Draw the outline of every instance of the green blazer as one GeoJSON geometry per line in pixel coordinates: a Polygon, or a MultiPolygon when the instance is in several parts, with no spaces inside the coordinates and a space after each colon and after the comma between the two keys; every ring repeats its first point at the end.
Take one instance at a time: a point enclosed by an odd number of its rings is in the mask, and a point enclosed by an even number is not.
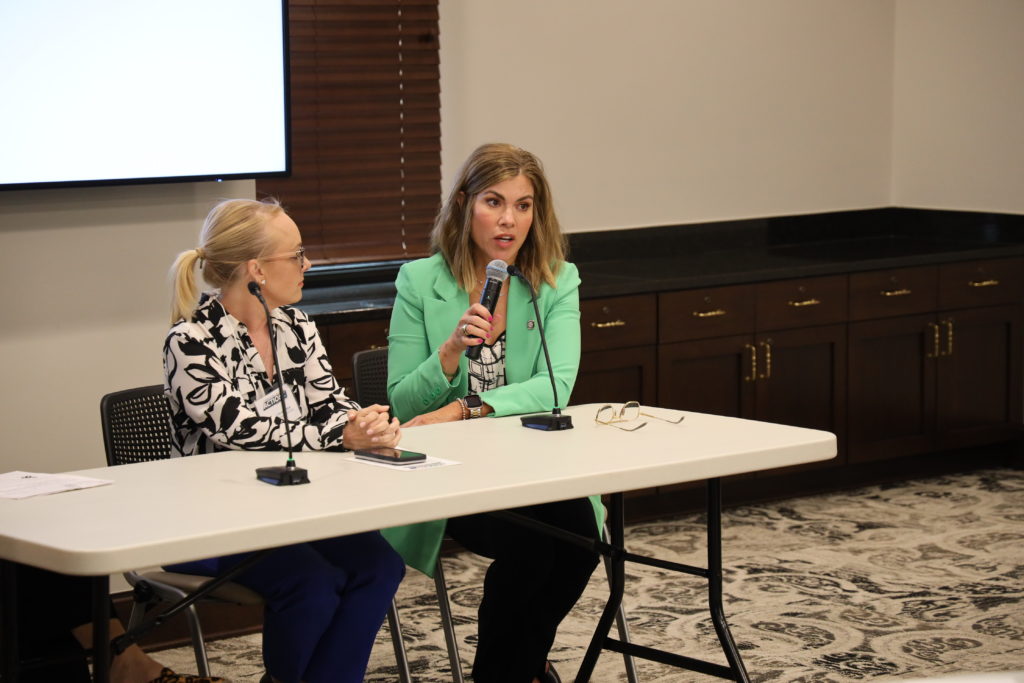
{"type": "MultiPolygon", "coordinates": [[[[451,334],[462,314],[470,305],[468,293],[460,288],[440,253],[402,265],[396,281],[397,293],[389,327],[388,389],[391,412],[404,422],[417,415],[433,411],[468,393],[467,359],[462,355],[457,372],[450,381],[445,377],[437,350],[451,334]]],[[[512,276],[504,283],[508,290],[505,357],[506,385],[480,394],[484,402],[492,406],[494,417],[552,410],[551,385],[527,286],[512,276]]],[[[563,262],[554,288],[543,283],[537,296],[550,355],[561,408],[567,406],[580,364],[579,274],[575,265],[563,262]]],[[[386,529],[382,533],[410,565],[432,576],[446,522],[442,520],[386,529]]],[[[591,497],[599,528],[603,522],[603,507],[598,496],[591,497]]]]}

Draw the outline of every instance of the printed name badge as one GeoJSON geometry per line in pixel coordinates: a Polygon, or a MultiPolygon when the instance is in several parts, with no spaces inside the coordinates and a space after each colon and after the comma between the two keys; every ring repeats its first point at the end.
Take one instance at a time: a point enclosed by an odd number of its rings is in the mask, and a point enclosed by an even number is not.
{"type": "MultiPolygon", "coordinates": [[[[282,392],[275,385],[275,388],[263,396],[258,398],[256,404],[257,413],[262,417],[283,418],[282,398],[282,392]]],[[[289,421],[296,420],[300,417],[299,408],[294,396],[291,392],[287,391],[283,393],[285,403],[287,401],[287,416],[289,421]]]]}

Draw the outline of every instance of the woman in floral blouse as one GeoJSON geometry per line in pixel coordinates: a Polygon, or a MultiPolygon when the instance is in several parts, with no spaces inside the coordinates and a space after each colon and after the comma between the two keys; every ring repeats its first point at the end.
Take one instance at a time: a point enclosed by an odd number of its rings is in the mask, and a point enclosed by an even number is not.
{"type": "MultiPolygon", "coordinates": [[[[220,202],[207,216],[197,248],[180,253],[171,270],[174,286],[170,331],[164,345],[165,386],[171,407],[175,455],[189,456],[221,450],[285,450],[289,431],[296,450],[333,450],[396,445],[401,437],[398,421],[389,418],[387,406],[359,407],[337,384],[316,327],[302,312],[289,306],[301,300],[304,274],[309,267],[297,225],[275,201],[235,200],[220,202]],[[271,313],[284,383],[288,425],[281,417],[281,402],[267,318],[262,305],[248,288],[257,282],[271,313]],[[199,294],[196,279],[197,268],[213,290],[199,294]]],[[[280,548],[234,579],[265,598],[263,651],[267,682],[362,681],[373,641],[404,572],[404,563],[377,531],[280,548]]],[[[171,570],[212,575],[224,573],[249,555],[243,554],[174,565],[171,570]]]]}

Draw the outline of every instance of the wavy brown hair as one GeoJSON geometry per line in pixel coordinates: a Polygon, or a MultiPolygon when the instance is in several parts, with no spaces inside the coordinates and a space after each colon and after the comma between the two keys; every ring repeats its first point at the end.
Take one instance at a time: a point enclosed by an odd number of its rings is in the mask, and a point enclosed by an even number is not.
{"type": "Polygon", "coordinates": [[[516,258],[516,265],[537,290],[543,281],[554,288],[558,271],[567,254],[567,242],[555,213],[551,192],[540,160],[529,152],[509,144],[492,143],[479,146],[464,162],[447,198],[438,213],[431,234],[431,250],[443,255],[455,279],[464,290],[471,291],[476,278],[472,237],[472,208],[478,195],[492,186],[521,174],[531,181],[533,188],[533,224],[516,258]]]}

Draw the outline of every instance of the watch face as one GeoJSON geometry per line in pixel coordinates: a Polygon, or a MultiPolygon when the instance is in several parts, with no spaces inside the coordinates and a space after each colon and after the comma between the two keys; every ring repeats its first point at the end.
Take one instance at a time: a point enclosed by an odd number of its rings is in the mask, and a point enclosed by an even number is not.
{"type": "Polygon", "coordinates": [[[481,407],[482,403],[481,397],[477,394],[470,394],[465,397],[467,407],[472,408],[477,408],[481,407]]]}

